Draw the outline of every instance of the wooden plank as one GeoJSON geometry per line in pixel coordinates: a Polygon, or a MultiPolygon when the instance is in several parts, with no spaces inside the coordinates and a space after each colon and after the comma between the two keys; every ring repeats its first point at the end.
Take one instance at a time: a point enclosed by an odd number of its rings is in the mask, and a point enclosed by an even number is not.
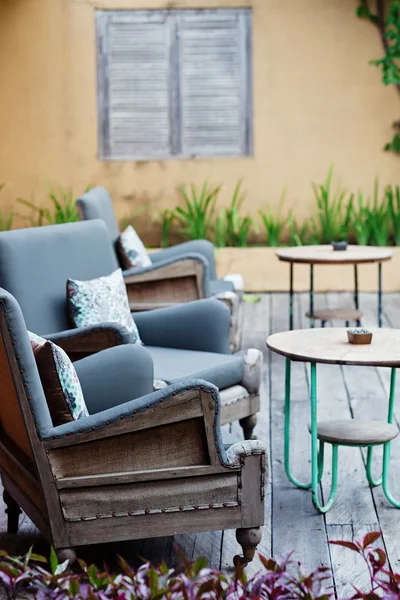
{"type": "MultiPolygon", "coordinates": [[[[288,330],[289,326],[289,316],[288,318],[289,305],[288,294],[271,294],[271,324],[269,334],[288,330]]],[[[269,353],[269,362],[268,366],[270,375],[270,397],[284,402],[285,361],[275,353],[269,353]]],[[[296,391],[296,395],[297,399],[308,399],[308,384],[305,373],[305,368],[304,364],[299,362],[292,365],[291,376],[292,386],[296,391]]],[[[298,305],[295,301],[294,310],[294,320],[295,324],[299,322],[298,305]]]]}
{"type": "MultiPolygon", "coordinates": [[[[326,534],[324,517],[315,511],[309,491],[298,489],[290,483],[284,471],[283,461],[284,417],[284,357],[272,354],[270,366],[271,372],[271,443],[273,488],[272,515],[272,550],[274,556],[281,557],[294,549],[294,558],[301,561],[305,573],[320,566],[330,566],[330,557],[326,542],[326,534]],[[279,368],[279,379],[274,378],[274,374],[279,368]]],[[[307,430],[309,417],[309,406],[308,389],[305,368],[301,362],[292,368],[291,405],[292,418],[291,445],[292,471],[300,480],[309,481],[311,476],[310,461],[310,437],[307,430]]],[[[273,306],[271,332],[283,329],[283,321],[286,329],[287,302],[282,295],[273,295],[273,306]]],[[[295,309],[295,327],[300,326],[299,309],[302,310],[301,304],[296,300],[295,309]]]]}
{"type": "MultiPolygon", "coordinates": [[[[380,530],[379,521],[371,491],[367,482],[362,454],[359,448],[339,447],[339,471],[337,500],[331,510],[326,515],[328,541],[361,539],[367,531],[380,530]]],[[[360,380],[364,382],[371,377],[370,388],[376,381],[376,368],[370,367],[319,365],[319,380],[322,384],[323,400],[319,416],[324,419],[345,418],[355,417],[365,419],[371,418],[365,412],[355,416],[352,404],[354,392],[364,405],[364,394],[354,389],[354,384],[360,380]]],[[[352,582],[365,590],[369,584],[368,572],[351,552],[337,546],[330,546],[332,564],[337,595],[346,598],[350,592],[352,582]]],[[[325,297],[328,306],[351,306],[352,298],[350,294],[330,294],[325,297]]],[[[328,497],[330,486],[330,469],[327,461],[328,468],[323,481],[324,499],[328,497]]],[[[329,453],[327,460],[331,459],[329,453]]]]}
{"type": "MultiPolygon", "coordinates": [[[[361,453],[358,448],[340,447],[339,454],[338,495],[334,505],[325,517],[327,525],[366,525],[376,524],[378,520],[371,494],[365,476],[364,466],[361,453]]],[[[343,370],[340,366],[330,365],[318,365],[318,380],[319,408],[318,419],[323,420],[328,420],[352,418],[352,414],[349,395],[343,375],[343,370]]],[[[324,499],[328,497],[330,486],[330,451],[326,457],[326,468],[323,483],[324,499]]],[[[366,367],[347,367],[354,376],[359,378],[361,374],[373,372],[374,368],[366,367]]],[[[325,301],[331,305],[346,304],[346,299],[341,295],[340,299],[333,294],[329,294],[325,301]]]]}
{"type": "Polygon", "coordinates": [[[135,471],[116,473],[112,473],[73,477],[66,477],[56,480],[57,489],[72,489],[82,487],[93,487],[101,485],[106,485],[141,482],[146,481],[155,481],[185,477],[191,477],[221,473],[226,473],[227,471],[225,467],[216,464],[215,466],[193,466],[181,468],[176,468],[158,469],[143,471],[135,471]]]}
{"type": "MultiPolygon", "coordinates": [[[[271,299],[269,295],[264,294],[258,303],[243,303],[242,322],[243,326],[242,335],[242,348],[256,348],[262,351],[264,355],[264,367],[260,393],[260,410],[257,416],[257,425],[254,432],[257,438],[266,443],[269,456],[271,451],[270,438],[270,413],[268,353],[265,343],[270,324],[270,303],[271,299]]],[[[262,529],[262,539],[257,549],[255,558],[248,566],[246,570],[249,576],[263,568],[259,558],[259,554],[269,557],[272,553],[271,544],[271,528],[272,512],[271,508],[272,488],[272,477],[270,476],[266,489],[265,500],[265,523],[262,529]]],[[[234,530],[227,530],[222,533],[221,566],[226,572],[233,572],[233,557],[241,552],[241,548],[237,542],[234,530]]],[[[234,421],[231,428],[233,433],[238,439],[242,439],[243,433],[239,424],[234,421]]]]}
{"type": "MultiPolygon", "coordinates": [[[[400,566],[400,526],[399,511],[390,505],[383,493],[380,486],[373,490],[374,499],[385,546],[392,569],[398,570],[400,566]]],[[[368,379],[358,382],[364,389],[369,387],[372,393],[365,389],[364,397],[367,400],[363,403],[353,403],[355,414],[374,415],[374,418],[387,418],[387,414],[390,374],[390,369],[375,369],[375,381],[370,374],[368,379]]],[[[400,294],[385,294],[383,301],[384,312],[383,321],[384,326],[400,327],[400,294]]],[[[400,442],[398,438],[391,443],[391,464],[389,480],[391,492],[396,499],[400,499],[400,480],[398,476],[398,466],[400,462],[400,442]]],[[[361,300],[366,319],[370,323],[375,324],[377,318],[375,294],[362,294],[361,300]]],[[[373,472],[375,477],[380,476],[382,461],[382,450],[377,447],[374,451],[373,472]]],[[[400,411],[399,401],[400,395],[400,386],[398,385],[396,391],[395,416],[398,424],[400,411]]]]}
{"type": "MultiPolygon", "coordinates": [[[[351,598],[355,592],[355,587],[365,592],[370,590],[368,570],[366,565],[362,558],[357,554],[349,549],[335,545],[331,545],[330,548],[332,560],[332,564],[335,576],[335,584],[337,597],[342,598],[351,598]]],[[[363,525],[356,527],[352,525],[327,525],[329,540],[344,541],[360,541],[369,531],[377,531],[369,525],[363,525]]]]}
{"type": "MultiPolygon", "coordinates": [[[[365,532],[365,528],[372,530],[379,528],[377,516],[371,492],[366,480],[364,466],[361,453],[359,448],[340,447],[339,454],[338,491],[334,506],[325,514],[326,532],[328,541],[339,539],[360,539],[365,532]]],[[[343,368],[337,365],[330,365],[322,364],[317,366],[318,380],[318,420],[351,419],[352,415],[348,393],[343,374],[343,368]]],[[[353,564],[350,559],[346,561],[342,561],[335,546],[330,546],[331,564],[337,593],[339,597],[346,597],[347,586],[353,579],[353,564]]],[[[329,495],[331,482],[331,446],[326,444],[325,471],[321,486],[323,501],[327,501],[329,495]]],[[[337,296],[330,294],[323,297],[326,306],[351,305],[343,295],[337,296]]],[[[362,586],[366,586],[368,582],[368,572],[360,572],[357,582],[362,586]]],[[[351,370],[353,374],[360,371],[374,371],[374,368],[345,367],[351,370]]],[[[304,295],[300,300],[305,305],[304,295]]]]}

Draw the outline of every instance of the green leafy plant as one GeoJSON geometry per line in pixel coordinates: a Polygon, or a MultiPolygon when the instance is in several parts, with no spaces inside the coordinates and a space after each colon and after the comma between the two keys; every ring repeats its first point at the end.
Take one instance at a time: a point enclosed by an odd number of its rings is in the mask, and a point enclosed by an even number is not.
{"type": "MultiPolygon", "coordinates": [[[[400,54],[400,0],[390,0],[390,2],[384,2],[380,0],[376,3],[376,12],[371,12],[369,0],[360,0],[356,13],[358,17],[363,18],[369,21],[377,27],[382,41],[384,52],[384,56],[378,59],[372,60],[369,63],[376,66],[381,69],[383,85],[395,85],[400,92],[400,68],[399,64],[400,54]]],[[[384,146],[384,150],[400,153],[400,144],[399,121],[394,121],[393,126],[396,131],[391,140],[384,146]]]]}
{"type": "Polygon", "coordinates": [[[214,226],[214,230],[213,241],[217,248],[223,248],[228,246],[228,234],[227,211],[224,207],[218,213],[214,226]]]}
{"type": "MultiPolygon", "coordinates": [[[[79,217],[76,206],[76,197],[72,190],[69,190],[59,187],[57,191],[52,188],[49,189],[49,196],[52,206],[51,208],[45,208],[38,206],[32,202],[22,198],[18,198],[17,202],[31,209],[31,215],[27,218],[32,226],[39,226],[75,222],[79,220],[79,217]]],[[[87,186],[85,192],[89,190],[91,186],[87,186]]]]}
{"type": "Polygon", "coordinates": [[[332,191],[333,164],[329,169],[325,182],[321,184],[312,183],[313,190],[317,206],[317,211],[315,216],[309,221],[313,236],[318,235],[321,243],[330,243],[333,241],[347,240],[349,233],[351,221],[351,214],[352,208],[351,197],[347,199],[347,194],[346,190],[342,190],[332,191]]]}
{"type": "Polygon", "coordinates": [[[364,246],[369,244],[372,236],[370,210],[368,204],[365,200],[364,195],[360,192],[358,192],[356,203],[352,202],[351,228],[357,244],[364,246]]]}
{"type": "MultiPolygon", "coordinates": [[[[11,212],[6,213],[5,211],[0,210],[0,231],[4,231],[9,230],[12,228],[14,218],[14,214],[15,213],[11,212]]],[[[5,186],[5,183],[0,183],[0,193],[5,186]]]]}
{"type": "Polygon", "coordinates": [[[394,186],[388,185],[385,189],[385,195],[387,200],[388,210],[390,216],[392,233],[394,242],[396,246],[400,246],[400,188],[397,184],[394,188],[394,186]]]}
{"type": "Polygon", "coordinates": [[[167,208],[155,213],[152,220],[155,220],[161,224],[161,240],[160,247],[165,248],[169,247],[170,243],[170,236],[173,225],[176,218],[175,211],[167,208]]]}
{"type": "Polygon", "coordinates": [[[314,219],[308,219],[299,224],[291,212],[288,219],[288,224],[289,246],[299,246],[307,244],[318,244],[319,242],[317,227],[314,219]]]}
{"type": "Polygon", "coordinates": [[[286,194],[286,188],[283,188],[277,210],[274,212],[270,205],[267,207],[266,211],[259,210],[258,213],[265,230],[267,244],[271,247],[276,247],[280,245],[282,234],[284,229],[291,217],[291,213],[285,217],[282,216],[282,209],[286,194]]]}
{"type": "Polygon", "coordinates": [[[391,222],[389,216],[388,200],[386,194],[380,201],[379,194],[379,182],[377,177],[374,183],[374,188],[372,204],[370,204],[369,225],[371,233],[370,243],[377,246],[388,246],[391,232],[391,222]]]}
{"type": "Polygon", "coordinates": [[[241,247],[246,247],[248,244],[248,239],[252,230],[257,230],[257,225],[253,217],[247,216],[241,216],[240,211],[243,203],[246,197],[241,188],[243,182],[240,178],[235,186],[230,205],[228,208],[224,208],[219,211],[214,226],[214,233],[213,240],[216,246],[221,248],[226,246],[241,247]]]}
{"type": "Polygon", "coordinates": [[[176,219],[180,227],[180,231],[183,236],[188,239],[206,239],[211,236],[213,228],[213,219],[215,211],[215,204],[220,191],[220,186],[209,189],[208,181],[205,181],[199,193],[193,183],[190,185],[188,191],[184,186],[180,186],[179,190],[184,202],[184,206],[175,208],[175,213],[176,219]]]}

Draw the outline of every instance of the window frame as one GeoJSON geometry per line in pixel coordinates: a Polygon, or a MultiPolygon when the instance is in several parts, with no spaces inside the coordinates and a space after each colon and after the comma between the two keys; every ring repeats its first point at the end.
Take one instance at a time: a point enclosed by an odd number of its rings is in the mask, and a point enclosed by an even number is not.
{"type": "Polygon", "coordinates": [[[253,156],[253,88],[252,59],[252,8],[238,8],[174,9],[134,9],[130,10],[106,9],[95,10],[97,61],[97,107],[98,129],[98,159],[106,161],[121,161],[182,160],[214,158],[245,158],[253,156]],[[205,152],[182,153],[181,142],[181,113],[182,107],[179,88],[180,70],[178,44],[179,15],[191,14],[237,16],[238,12],[241,16],[242,34],[240,38],[243,75],[239,88],[240,98],[240,109],[243,114],[242,130],[243,144],[241,151],[234,150],[230,153],[216,150],[211,154],[208,147],[205,152]],[[114,155],[110,149],[109,104],[108,91],[109,87],[107,41],[106,29],[109,23],[126,21],[132,23],[132,13],[135,13],[135,22],[149,23],[153,20],[158,22],[162,17],[167,22],[169,29],[169,47],[168,74],[169,132],[169,153],[151,152],[144,154],[114,155]]]}

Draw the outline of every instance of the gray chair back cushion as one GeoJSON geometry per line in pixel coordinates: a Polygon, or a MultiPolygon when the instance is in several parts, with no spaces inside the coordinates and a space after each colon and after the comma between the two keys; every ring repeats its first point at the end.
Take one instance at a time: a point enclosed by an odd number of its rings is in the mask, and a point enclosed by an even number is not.
{"type": "Polygon", "coordinates": [[[70,328],[67,306],[66,283],[68,278],[87,280],[110,274],[119,266],[109,240],[105,223],[99,219],[92,221],[0,232],[0,285],[13,295],[21,307],[28,329],[40,335],[50,334],[70,328]]]}
{"type": "Polygon", "coordinates": [[[77,206],[82,219],[85,220],[102,219],[105,223],[107,227],[108,233],[114,249],[115,249],[115,245],[120,233],[119,227],[116,218],[111,198],[105,187],[96,187],[83,194],[77,201],[77,206]]]}

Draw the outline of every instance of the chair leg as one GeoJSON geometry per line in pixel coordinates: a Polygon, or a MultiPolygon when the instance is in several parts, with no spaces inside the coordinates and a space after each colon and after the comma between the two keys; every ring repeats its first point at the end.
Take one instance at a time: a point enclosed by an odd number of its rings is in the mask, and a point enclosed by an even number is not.
{"type": "Polygon", "coordinates": [[[258,415],[254,414],[239,420],[239,424],[240,424],[243,430],[245,439],[247,440],[256,439],[254,435],[253,436],[253,431],[257,423],[257,416],[258,415]]]}
{"type": "Polygon", "coordinates": [[[7,515],[7,532],[13,534],[18,532],[19,522],[19,516],[22,512],[19,506],[15,501],[8,491],[4,490],[3,493],[3,499],[6,506],[5,511],[7,515]]]}
{"type": "Polygon", "coordinates": [[[59,562],[62,563],[68,560],[69,564],[70,565],[71,565],[76,561],[77,557],[77,555],[75,549],[71,547],[66,547],[68,548],[60,548],[56,549],[56,551],[57,557],[59,562]]]}
{"type": "Polygon", "coordinates": [[[236,532],[236,538],[238,542],[242,547],[243,552],[243,556],[236,555],[233,560],[235,567],[239,565],[243,568],[247,566],[254,558],[256,549],[262,538],[262,534],[260,526],[255,528],[237,529],[236,532]]]}

